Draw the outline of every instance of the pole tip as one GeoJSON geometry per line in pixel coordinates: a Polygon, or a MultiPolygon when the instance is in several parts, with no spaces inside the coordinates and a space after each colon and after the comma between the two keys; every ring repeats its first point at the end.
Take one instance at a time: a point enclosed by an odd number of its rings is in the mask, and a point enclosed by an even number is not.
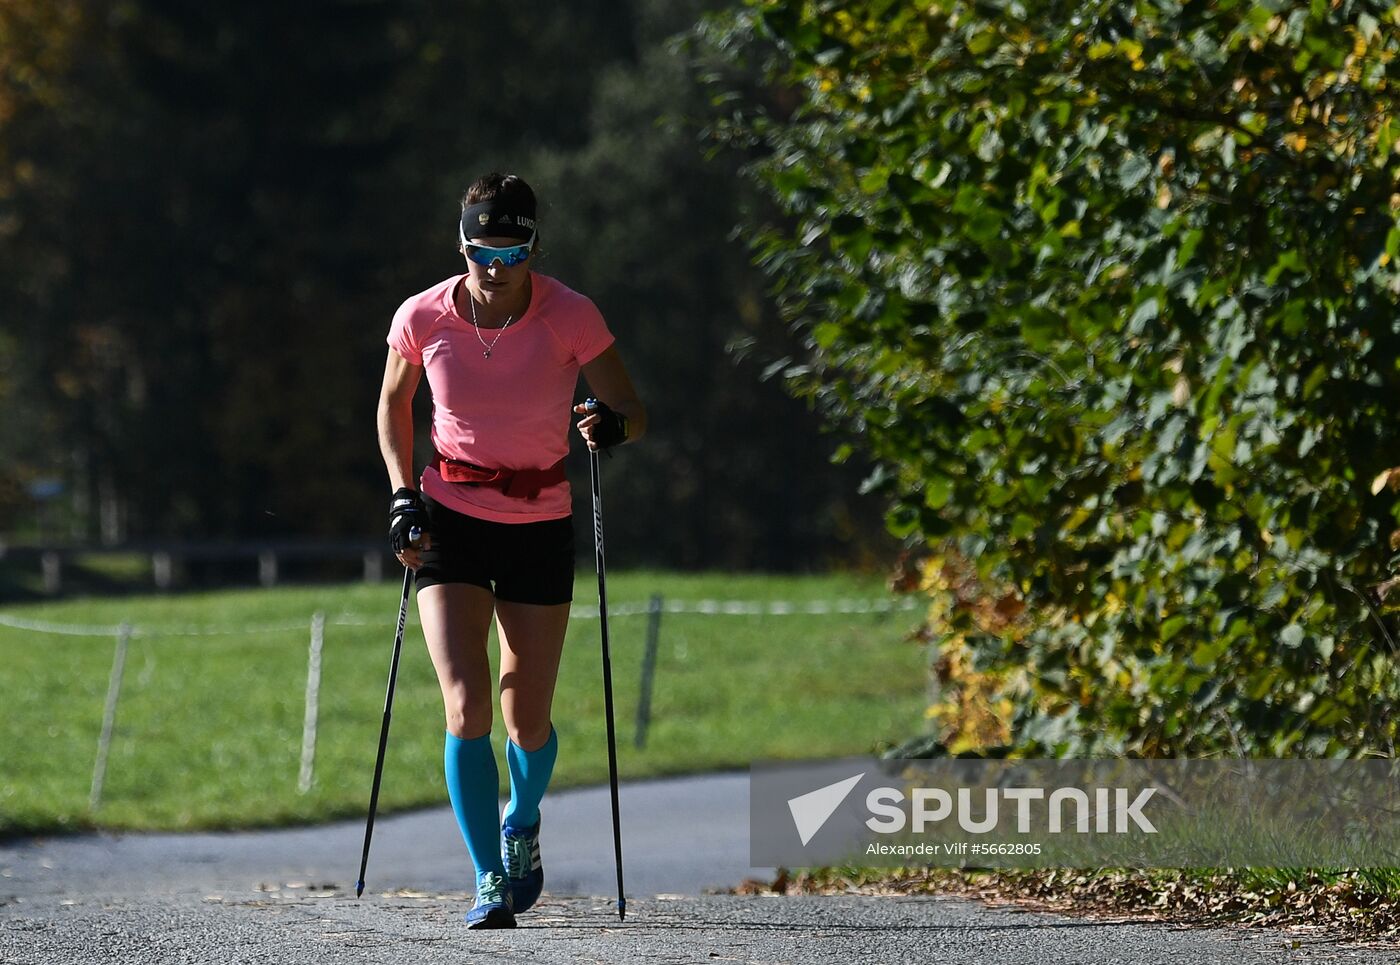
{"type": "Polygon", "coordinates": [[[363,880],[357,881],[356,890],[356,898],[359,899],[362,895],[364,884],[363,880]]]}
{"type": "Polygon", "coordinates": [[[618,905],[619,919],[621,921],[625,920],[625,914],[626,904],[624,899],[619,899],[618,905]]]}

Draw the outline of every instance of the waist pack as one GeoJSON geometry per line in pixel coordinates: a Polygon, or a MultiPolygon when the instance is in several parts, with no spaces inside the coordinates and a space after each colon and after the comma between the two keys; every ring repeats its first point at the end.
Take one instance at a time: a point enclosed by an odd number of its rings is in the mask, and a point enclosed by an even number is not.
{"type": "Polygon", "coordinates": [[[430,465],[437,470],[445,481],[459,484],[488,486],[502,490],[505,495],[515,498],[534,499],[541,489],[565,481],[566,477],[563,458],[548,468],[502,469],[492,469],[445,457],[435,452],[430,465]]]}

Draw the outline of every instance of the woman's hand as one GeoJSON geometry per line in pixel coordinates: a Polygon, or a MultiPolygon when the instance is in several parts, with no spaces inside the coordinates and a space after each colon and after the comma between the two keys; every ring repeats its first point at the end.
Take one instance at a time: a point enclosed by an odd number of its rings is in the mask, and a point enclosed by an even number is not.
{"type": "Polygon", "coordinates": [[[586,416],[578,424],[579,431],[592,451],[624,442],[633,443],[642,438],[648,430],[647,414],[626,371],[616,346],[612,345],[581,369],[596,407],[591,409],[587,402],[574,407],[573,412],[586,416]],[[606,428],[620,418],[622,422],[620,427],[606,428]]]}
{"type": "Polygon", "coordinates": [[[431,537],[427,512],[420,495],[410,488],[399,488],[392,497],[390,519],[390,542],[397,558],[402,564],[416,571],[422,565],[421,552],[431,548],[431,537]]]}
{"type": "Polygon", "coordinates": [[[604,449],[627,441],[629,434],[628,418],[598,400],[590,399],[573,407],[573,412],[586,415],[577,424],[577,428],[585,440],[590,450],[604,449]]]}

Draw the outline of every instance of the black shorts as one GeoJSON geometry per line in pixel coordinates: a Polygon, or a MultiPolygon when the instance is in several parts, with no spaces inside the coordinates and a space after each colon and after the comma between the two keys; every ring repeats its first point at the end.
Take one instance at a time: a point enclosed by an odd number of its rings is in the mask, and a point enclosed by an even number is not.
{"type": "Polygon", "coordinates": [[[575,550],[572,517],[528,523],[503,523],[467,516],[440,504],[424,493],[431,529],[431,548],[421,553],[423,563],[415,573],[416,589],[439,584],[468,583],[492,591],[499,600],[538,605],[553,605],[571,602],[575,563],[575,550]]]}

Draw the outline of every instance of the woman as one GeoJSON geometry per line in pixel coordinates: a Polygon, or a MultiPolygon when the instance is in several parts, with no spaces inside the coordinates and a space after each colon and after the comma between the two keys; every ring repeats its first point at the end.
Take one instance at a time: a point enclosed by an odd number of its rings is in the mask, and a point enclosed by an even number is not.
{"type": "Polygon", "coordinates": [[[393,320],[378,413],[379,440],[391,487],[391,542],[399,560],[414,570],[421,624],[442,691],[446,720],[444,764],[450,800],[477,875],[476,899],[466,918],[469,928],[514,927],[514,915],[535,903],[544,882],[538,846],[539,805],[552,774],[557,748],[551,706],[572,596],[574,553],[570,488],[564,474],[570,407],[582,371],[597,407],[574,406],[580,432],[591,450],[637,440],[645,433],[647,418],[601,314],[590,300],[531,267],[538,240],[535,197],[529,185],[514,175],[488,174],[472,184],[463,201],[458,235],[467,270],[405,300],[393,320]],[[493,713],[487,641],[493,614],[500,642],[499,687],[511,796],[502,822],[497,810],[498,770],[491,743],[493,713]],[[425,371],[431,391],[433,457],[416,485],[412,472],[412,398],[425,371]]]}

